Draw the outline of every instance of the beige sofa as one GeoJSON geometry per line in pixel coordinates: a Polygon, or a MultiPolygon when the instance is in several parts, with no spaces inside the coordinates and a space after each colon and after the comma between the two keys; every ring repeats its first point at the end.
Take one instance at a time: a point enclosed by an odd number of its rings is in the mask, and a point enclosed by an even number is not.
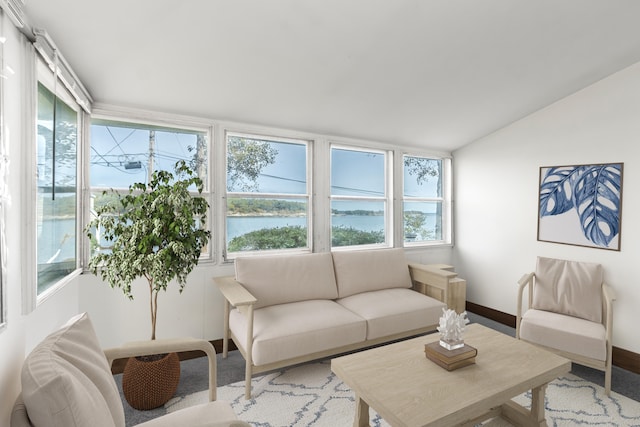
{"type": "Polygon", "coordinates": [[[229,338],[233,339],[246,361],[246,399],[250,398],[252,374],[325,357],[435,330],[437,326],[448,296],[447,282],[455,278],[456,274],[436,266],[408,264],[403,249],[376,250],[237,258],[235,262],[236,277],[222,277],[213,279],[225,298],[223,358],[227,355],[229,338]],[[415,291],[412,276],[441,278],[433,282],[437,292],[420,282],[422,292],[415,291]],[[423,293],[441,296],[438,300],[423,293]]]}

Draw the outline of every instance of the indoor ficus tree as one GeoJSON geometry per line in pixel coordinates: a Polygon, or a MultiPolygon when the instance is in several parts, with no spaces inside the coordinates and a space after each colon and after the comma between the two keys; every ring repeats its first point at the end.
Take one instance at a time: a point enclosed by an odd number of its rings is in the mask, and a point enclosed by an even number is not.
{"type": "Polygon", "coordinates": [[[203,197],[191,195],[190,187],[201,194],[204,183],[184,161],[179,161],[175,167],[175,173],[160,170],[154,172],[148,183],[136,183],[131,185],[127,194],[119,194],[114,190],[104,191],[113,197],[111,202],[97,208],[94,219],[87,225],[86,232],[96,249],[89,263],[90,270],[114,287],[120,288],[129,299],[133,299],[131,284],[137,278],[144,277],[148,283],[150,295],[151,325],[151,339],[156,339],[157,302],[159,291],[165,291],[172,279],[177,282],[182,293],[188,275],[197,264],[203,248],[209,241],[210,231],[206,229],[206,217],[209,205],[203,197]],[[100,248],[101,242],[110,246],[100,248]]]}

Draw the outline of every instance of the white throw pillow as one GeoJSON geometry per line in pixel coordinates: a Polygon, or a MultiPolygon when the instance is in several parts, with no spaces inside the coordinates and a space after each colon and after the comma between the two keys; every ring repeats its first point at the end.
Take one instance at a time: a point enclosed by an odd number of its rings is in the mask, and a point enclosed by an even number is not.
{"type": "Polygon", "coordinates": [[[32,424],[36,427],[60,427],[79,426],[102,427],[123,427],[125,423],[123,407],[115,382],[88,315],[84,313],[74,317],[60,329],[50,335],[37,345],[25,360],[21,374],[22,386],[22,396],[32,424]]]}

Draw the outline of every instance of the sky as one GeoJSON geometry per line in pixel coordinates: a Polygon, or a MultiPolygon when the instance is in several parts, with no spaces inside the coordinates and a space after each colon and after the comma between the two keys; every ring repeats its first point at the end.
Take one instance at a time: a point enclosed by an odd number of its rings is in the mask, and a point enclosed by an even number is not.
{"type": "MultiPolygon", "coordinates": [[[[146,182],[148,172],[149,130],[112,126],[94,125],[91,127],[90,178],[92,187],[109,188],[126,188],[134,182],[146,182]]],[[[385,186],[385,160],[382,152],[333,148],[331,156],[331,175],[332,195],[339,196],[370,197],[383,197],[385,186]]],[[[266,193],[306,194],[306,148],[304,144],[288,142],[270,142],[277,152],[275,163],[265,166],[258,180],[259,190],[266,193]]],[[[183,133],[169,132],[158,129],[155,135],[155,167],[172,170],[176,160],[193,158],[196,145],[196,135],[188,131],[183,133]]],[[[416,196],[435,193],[436,180],[432,178],[421,185],[417,183],[415,177],[405,173],[405,194],[416,196]]],[[[357,209],[374,209],[379,203],[352,203],[342,203],[340,208],[357,209]]]]}

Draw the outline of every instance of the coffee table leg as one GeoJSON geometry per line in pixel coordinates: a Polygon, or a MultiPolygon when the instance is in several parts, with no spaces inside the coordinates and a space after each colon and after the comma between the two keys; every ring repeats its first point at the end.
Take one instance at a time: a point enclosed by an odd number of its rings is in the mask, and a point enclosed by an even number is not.
{"type": "Polygon", "coordinates": [[[532,389],[531,416],[536,425],[542,426],[546,426],[545,413],[545,392],[547,384],[542,385],[542,386],[532,389]]]}
{"type": "Polygon", "coordinates": [[[356,394],[356,411],[354,423],[354,427],[369,427],[369,405],[356,394]]]}
{"type": "Polygon", "coordinates": [[[511,400],[502,405],[502,416],[514,425],[530,427],[547,427],[548,425],[545,418],[545,396],[546,384],[531,390],[532,397],[530,410],[527,409],[515,402],[511,400]]]}

